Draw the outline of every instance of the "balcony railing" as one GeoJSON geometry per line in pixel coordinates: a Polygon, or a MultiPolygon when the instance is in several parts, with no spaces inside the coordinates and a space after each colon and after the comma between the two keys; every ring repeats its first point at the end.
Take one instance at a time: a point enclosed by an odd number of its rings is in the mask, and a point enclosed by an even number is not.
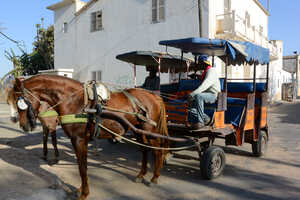
{"type": "Polygon", "coordinates": [[[271,58],[276,58],[278,54],[277,47],[275,46],[271,43],[270,44],[267,36],[266,36],[254,26],[249,23],[246,19],[240,16],[233,10],[232,12],[219,15],[216,16],[216,38],[233,39],[238,39],[252,42],[263,47],[271,49],[270,50],[271,58]]]}

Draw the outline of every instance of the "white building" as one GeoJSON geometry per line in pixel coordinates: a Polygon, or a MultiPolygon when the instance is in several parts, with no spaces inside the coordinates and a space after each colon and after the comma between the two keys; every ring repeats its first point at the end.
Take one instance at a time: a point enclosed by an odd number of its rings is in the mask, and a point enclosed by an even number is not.
{"type": "MultiPolygon", "coordinates": [[[[250,41],[267,48],[271,49],[271,60],[279,60],[277,42],[270,43],[268,37],[268,22],[269,12],[256,0],[202,0],[201,11],[202,25],[199,29],[199,8],[198,1],[191,0],[92,0],[85,2],[78,0],[64,0],[47,8],[54,11],[55,63],[55,68],[74,68],[74,78],[83,81],[90,79],[99,79],[103,81],[119,83],[132,83],[133,70],[129,65],[115,59],[116,55],[130,51],[140,50],[165,51],[164,47],[158,45],[159,40],[175,39],[189,37],[198,37],[201,31],[202,37],[231,39],[250,41]]],[[[235,77],[251,77],[251,71],[248,66],[243,69],[233,68],[229,70],[230,76],[235,77]]],[[[138,73],[138,83],[143,82],[146,70],[141,68],[138,73]]],[[[223,71],[220,62],[216,62],[221,75],[223,71]]],[[[169,77],[165,77],[161,81],[167,81],[169,77]]],[[[263,76],[263,69],[258,76],[263,76]]]]}

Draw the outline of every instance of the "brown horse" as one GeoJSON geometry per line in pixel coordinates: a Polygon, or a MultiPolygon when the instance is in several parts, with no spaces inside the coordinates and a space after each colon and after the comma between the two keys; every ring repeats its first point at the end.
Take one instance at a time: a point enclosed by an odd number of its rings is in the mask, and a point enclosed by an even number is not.
{"type": "MultiPolygon", "coordinates": [[[[37,75],[21,82],[17,78],[14,87],[14,92],[18,107],[20,125],[25,132],[34,128],[36,119],[40,105],[40,101],[45,101],[56,110],[60,117],[73,114],[83,113],[85,106],[89,107],[93,102],[89,100],[87,105],[84,104],[85,100],[84,88],[83,84],[75,80],[60,76],[48,75],[37,75]]],[[[133,125],[145,131],[154,132],[167,136],[168,134],[166,123],[165,108],[162,99],[158,96],[141,89],[130,89],[125,91],[136,98],[144,107],[147,111],[147,117],[157,124],[157,126],[139,119],[136,115],[131,114],[136,110],[128,97],[123,92],[112,93],[110,100],[107,101],[107,107],[122,111],[118,116],[125,118],[133,125]]],[[[89,193],[88,179],[87,174],[87,145],[90,139],[94,129],[94,124],[90,123],[75,123],[71,124],[61,124],[64,131],[71,140],[74,149],[76,154],[80,174],[82,182],[79,190],[81,193],[79,199],[86,199],[89,193]]],[[[154,173],[151,182],[156,184],[158,179],[165,155],[167,152],[166,150],[153,150],[154,156],[154,173]]],[[[169,140],[158,138],[149,138],[144,135],[140,135],[136,133],[138,140],[145,144],[156,147],[169,147],[169,140]]],[[[102,123],[103,125],[120,134],[124,134],[127,129],[118,122],[111,119],[104,119],[102,123]]],[[[142,180],[147,171],[147,163],[148,159],[147,154],[148,149],[142,148],[142,164],[141,169],[137,177],[137,181],[142,180]]]]}
{"type": "MultiPolygon", "coordinates": [[[[54,164],[58,162],[59,152],[57,147],[56,128],[58,123],[57,118],[56,116],[41,117],[39,116],[38,118],[40,121],[42,125],[43,131],[43,156],[42,158],[50,164],[54,164]],[[49,133],[50,133],[52,140],[52,144],[54,148],[54,151],[55,159],[51,161],[49,160],[48,162],[48,145],[47,147],[49,133]]],[[[17,110],[18,110],[15,103],[16,101],[14,94],[13,88],[12,88],[8,86],[4,90],[6,101],[10,106],[11,113],[11,117],[10,118],[12,122],[17,123],[18,121],[18,114],[17,110]]],[[[54,111],[52,110],[47,102],[41,102],[41,104],[39,108],[39,113],[43,113],[47,111],[54,111]]],[[[14,85],[15,81],[13,80],[12,79],[10,84],[14,85]]],[[[21,79],[22,81],[25,79],[21,79]]]]}

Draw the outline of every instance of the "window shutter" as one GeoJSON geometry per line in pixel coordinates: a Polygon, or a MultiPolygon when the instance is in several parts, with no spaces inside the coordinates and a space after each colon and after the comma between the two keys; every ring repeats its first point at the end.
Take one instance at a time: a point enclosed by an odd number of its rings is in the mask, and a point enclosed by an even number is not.
{"type": "Polygon", "coordinates": [[[159,0],[159,21],[161,21],[165,20],[165,0],[159,0]]]}
{"type": "Polygon", "coordinates": [[[93,71],[92,74],[92,80],[96,80],[96,71],[93,71]]]}
{"type": "Polygon", "coordinates": [[[91,14],[91,32],[94,32],[96,29],[96,13],[94,12],[92,13],[91,14]]]}
{"type": "Polygon", "coordinates": [[[96,29],[98,30],[102,30],[103,27],[102,22],[102,11],[97,11],[96,16],[96,29]]]}
{"type": "Polygon", "coordinates": [[[67,33],[68,29],[68,24],[69,23],[65,22],[63,24],[63,33],[67,33]]]}
{"type": "Polygon", "coordinates": [[[101,71],[97,71],[97,81],[101,81],[102,79],[101,74],[102,76],[101,71]]]}
{"type": "Polygon", "coordinates": [[[157,14],[157,0],[152,0],[152,22],[157,22],[158,21],[157,14]]]}

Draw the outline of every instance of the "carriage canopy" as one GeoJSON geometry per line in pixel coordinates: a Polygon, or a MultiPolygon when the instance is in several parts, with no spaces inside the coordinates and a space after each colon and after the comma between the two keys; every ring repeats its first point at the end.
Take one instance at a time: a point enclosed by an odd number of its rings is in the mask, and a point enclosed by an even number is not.
{"type": "Polygon", "coordinates": [[[233,65],[240,65],[245,63],[252,64],[260,64],[264,65],[269,63],[269,50],[257,45],[250,42],[245,42],[230,40],[215,39],[201,38],[187,38],[183,39],[169,40],[160,41],[159,44],[162,45],[173,47],[181,49],[184,53],[190,52],[196,55],[201,55],[203,54],[211,56],[217,56],[221,58],[225,62],[228,58],[228,64],[233,65]]]}
{"type": "Polygon", "coordinates": [[[185,57],[181,58],[181,56],[168,54],[166,53],[159,52],[145,51],[132,51],[134,52],[130,52],[118,55],[115,57],[119,60],[137,65],[151,67],[158,67],[159,65],[158,60],[159,62],[159,58],[161,58],[160,69],[160,71],[165,73],[169,72],[169,70],[176,73],[181,72],[186,72],[187,61],[188,63],[189,61],[190,65],[189,69],[192,70],[195,68],[200,68],[194,64],[194,60],[185,57]]]}

